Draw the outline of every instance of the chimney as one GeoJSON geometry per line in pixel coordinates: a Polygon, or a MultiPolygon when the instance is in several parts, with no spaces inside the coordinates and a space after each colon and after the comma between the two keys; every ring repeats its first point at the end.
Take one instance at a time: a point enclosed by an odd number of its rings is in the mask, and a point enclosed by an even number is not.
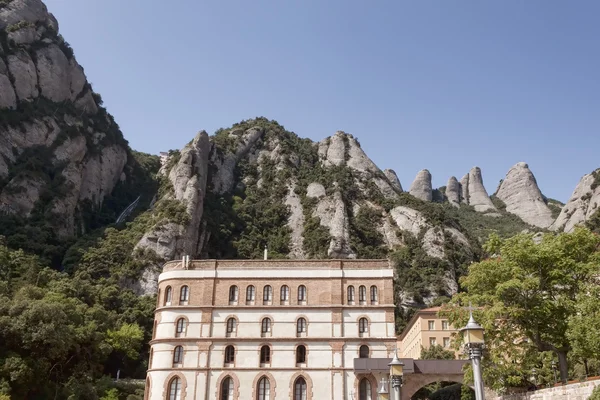
{"type": "Polygon", "coordinates": [[[268,250],[266,245],[265,244],[264,253],[264,260],[267,260],[268,258],[268,250]]]}

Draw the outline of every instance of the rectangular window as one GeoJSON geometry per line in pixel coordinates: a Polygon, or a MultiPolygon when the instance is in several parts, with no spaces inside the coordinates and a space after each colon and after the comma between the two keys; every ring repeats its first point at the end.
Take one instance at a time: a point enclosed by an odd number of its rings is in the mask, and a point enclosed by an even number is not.
{"type": "Polygon", "coordinates": [[[448,348],[450,345],[450,338],[446,337],[444,338],[443,339],[443,344],[444,348],[448,348]]]}
{"type": "Polygon", "coordinates": [[[435,328],[435,321],[428,321],[428,330],[434,330],[435,328]]]}
{"type": "Polygon", "coordinates": [[[448,321],[442,321],[442,330],[448,330],[449,326],[448,321]]]}
{"type": "Polygon", "coordinates": [[[436,346],[437,342],[436,343],[436,339],[435,337],[431,337],[430,336],[429,341],[430,346],[436,346]]]}

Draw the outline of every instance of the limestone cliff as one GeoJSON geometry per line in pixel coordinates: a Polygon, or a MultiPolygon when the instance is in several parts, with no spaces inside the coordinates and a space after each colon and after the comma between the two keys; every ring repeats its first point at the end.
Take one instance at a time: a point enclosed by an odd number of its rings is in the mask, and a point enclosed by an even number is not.
{"type": "Polygon", "coordinates": [[[578,225],[582,225],[593,217],[600,209],[600,168],[593,172],[582,177],[570,198],[566,204],[562,209],[557,219],[549,229],[570,232],[578,225]]]}
{"type": "Polygon", "coordinates": [[[555,221],[552,217],[552,212],[548,206],[537,184],[536,179],[526,163],[520,161],[511,168],[497,190],[496,196],[506,204],[506,211],[516,215],[529,224],[542,228],[547,228],[555,221]]]}
{"type": "Polygon", "coordinates": [[[432,178],[431,173],[425,169],[418,172],[409,190],[410,194],[419,199],[425,201],[432,201],[432,178]]]}
{"type": "Polygon", "coordinates": [[[72,236],[86,228],[81,214],[86,210],[100,209],[117,184],[127,181],[126,164],[131,163],[128,146],[112,117],[101,106],[100,97],[93,91],[67,42],[58,33],[58,23],[40,0],[10,0],[0,5],[0,138],[0,207],[4,218],[18,218],[20,226],[29,224],[28,219],[45,220],[60,237],[72,236]]]}
{"type": "Polygon", "coordinates": [[[475,210],[479,212],[497,215],[497,210],[490,198],[483,184],[483,180],[481,170],[479,167],[473,167],[461,180],[461,184],[462,202],[467,204],[473,206],[475,210]]]}

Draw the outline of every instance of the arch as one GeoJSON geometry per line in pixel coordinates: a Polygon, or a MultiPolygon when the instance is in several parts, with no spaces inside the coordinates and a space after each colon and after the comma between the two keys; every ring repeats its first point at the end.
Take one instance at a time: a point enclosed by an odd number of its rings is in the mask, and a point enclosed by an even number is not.
{"type": "Polygon", "coordinates": [[[305,285],[300,285],[298,288],[297,298],[298,302],[298,304],[306,304],[308,296],[307,289],[305,285]]]}
{"type": "Polygon", "coordinates": [[[276,388],[277,384],[276,380],[272,374],[268,372],[262,372],[256,376],[253,382],[252,387],[252,395],[251,400],[255,400],[259,399],[258,394],[259,396],[259,383],[263,378],[268,380],[269,384],[269,396],[266,398],[269,400],[274,400],[276,397],[276,388]]]}
{"type": "Polygon", "coordinates": [[[179,345],[174,348],[173,353],[173,357],[172,361],[173,367],[180,366],[183,364],[184,356],[184,351],[183,346],[179,345]]]}
{"type": "Polygon", "coordinates": [[[439,382],[452,382],[464,384],[464,376],[461,374],[410,374],[409,376],[405,375],[403,384],[401,390],[401,397],[405,399],[410,399],[419,390],[423,387],[432,383],[439,382]]]}
{"type": "Polygon", "coordinates": [[[232,400],[234,395],[235,390],[234,389],[234,383],[233,379],[229,375],[222,380],[222,381],[220,385],[220,399],[218,400],[232,400]]]}
{"type": "Polygon", "coordinates": [[[289,387],[289,399],[296,400],[294,396],[294,387],[297,379],[301,377],[306,383],[306,400],[313,400],[313,384],[312,380],[308,374],[302,371],[299,371],[292,376],[290,380],[289,387]]]}
{"type": "Polygon", "coordinates": [[[190,286],[184,285],[180,287],[180,295],[179,304],[182,305],[187,305],[189,301],[189,296],[190,292],[189,287],[190,286]]]}
{"type": "Polygon", "coordinates": [[[359,288],[359,304],[366,304],[367,296],[366,290],[366,286],[362,285],[360,285],[359,288]]]}
{"type": "Polygon", "coordinates": [[[296,336],[298,337],[302,337],[307,336],[308,325],[308,321],[306,317],[302,316],[299,316],[296,320],[296,336]]]}
{"type": "Polygon", "coordinates": [[[358,336],[361,337],[369,337],[370,335],[370,327],[371,323],[370,319],[366,316],[360,316],[357,321],[358,325],[358,336]]]}
{"type": "Polygon", "coordinates": [[[261,320],[261,335],[262,337],[271,336],[272,334],[272,318],[268,317],[263,317],[261,320]]]}
{"type": "Polygon", "coordinates": [[[354,304],[355,300],[355,288],[353,285],[349,285],[347,288],[347,304],[351,305],[354,304]]]}
{"type": "Polygon", "coordinates": [[[378,395],[377,394],[377,381],[373,374],[359,374],[355,376],[353,388],[355,395],[355,400],[364,400],[360,396],[360,383],[365,379],[369,382],[370,386],[371,393],[371,398],[366,398],[370,400],[376,400],[378,395]]]}
{"type": "Polygon", "coordinates": [[[180,389],[180,396],[175,399],[178,400],[186,400],[187,382],[185,376],[177,372],[173,372],[167,376],[168,377],[164,380],[163,389],[163,399],[170,400],[176,400],[170,397],[170,393],[171,385],[175,378],[180,379],[181,384],[180,389]]]}
{"type": "Polygon", "coordinates": [[[271,285],[265,285],[263,288],[263,304],[267,305],[271,303],[273,299],[273,289],[271,285]]]}
{"type": "Polygon", "coordinates": [[[246,304],[251,304],[255,302],[256,290],[255,286],[253,285],[248,285],[246,289],[246,304]]]}
{"type": "Polygon", "coordinates": [[[224,365],[226,366],[229,364],[233,364],[235,367],[235,362],[237,349],[236,349],[234,345],[230,344],[225,347],[224,354],[224,365]]]}
{"type": "Polygon", "coordinates": [[[290,294],[290,290],[289,286],[285,285],[282,285],[280,289],[280,302],[282,305],[287,303],[288,301],[289,303],[290,294]]]}
{"type": "Polygon", "coordinates": [[[266,364],[271,364],[272,353],[272,349],[270,345],[268,344],[264,344],[260,346],[259,355],[259,359],[261,367],[262,366],[266,364]]]}
{"type": "Polygon", "coordinates": [[[233,305],[237,304],[239,297],[239,288],[235,285],[231,285],[229,289],[229,305],[233,305]]]}
{"type": "Polygon", "coordinates": [[[371,352],[370,348],[367,344],[363,344],[359,346],[359,358],[370,358],[370,354],[371,352]]]}
{"type": "Polygon", "coordinates": [[[308,350],[306,344],[298,344],[295,349],[295,352],[296,364],[307,364],[307,360],[308,350]]]}
{"type": "Polygon", "coordinates": [[[189,319],[185,316],[178,316],[175,321],[175,337],[186,337],[189,324],[189,319]]]}
{"type": "Polygon", "coordinates": [[[370,288],[370,301],[372,305],[374,305],[378,304],[379,296],[378,289],[376,285],[372,285],[370,288]]]}
{"type": "Polygon", "coordinates": [[[237,334],[238,326],[239,322],[236,316],[232,315],[231,315],[226,318],[225,325],[226,323],[225,336],[228,337],[235,337],[237,334]]]}
{"type": "Polygon", "coordinates": [[[219,400],[222,400],[221,394],[222,396],[221,388],[224,380],[229,377],[233,380],[233,400],[239,400],[240,395],[239,390],[240,386],[240,382],[236,374],[230,371],[224,371],[218,378],[216,383],[216,387],[215,398],[219,400]]]}
{"type": "Polygon", "coordinates": [[[167,286],[165,289],[163,304],[163,306],[170,306],[172,302],[172,288],[171,286],[167,286]]]}

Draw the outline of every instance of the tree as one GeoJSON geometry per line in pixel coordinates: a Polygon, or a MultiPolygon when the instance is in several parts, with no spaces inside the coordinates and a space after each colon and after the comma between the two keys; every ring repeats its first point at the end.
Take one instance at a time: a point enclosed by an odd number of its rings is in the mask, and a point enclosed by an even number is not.
{"type": "Polygon", "coordinates": [[[575,308],[576,312],[570,316],[568,323],[567,335],[571,343],[574,356],[581,359],[586,369],[586,376],[589,372],[587,362],[588,359],[600,359],[600,300],[600,286],[595,283],[587,285],[584,289],[577,297],[575,308]]]}
{"type": "Polygon", "coordinates": [[[439,360],[451,360],[455,359],[455,353],[442,347],[441,345],[433,345],[426,349],[421,345],[421,354],[420,359],[432,360],[436,359],[439,360]]]}
{"type": "MultiPolygon", "coordinates": [[[[489,247],[495,251],[496,256],[470,266],[468,275],[461,279],[461,283],[466,292],[458,294],[452,301],[453,305],[473,303],[478,306],[476,317],[486,330],[486,339],[490,356],[487,361],[493,363],[495,368],[488,368],[488,378],[492,384],[506,386],[514,385],[527,379],[525,370],[534,365],[540,351],[552,351],[558,356],[561,381],[566,382],[568,374],[567,354],[571,349],[571,341],[567,334],[569,317],[576,316],[578,300],[600,272],[600,255],[598,251],[600,237],[583,228],[578,228],[571,234],[544,234],[539,244],[534,243],[532,234],[521,234],[499,242],[497,236],[489,247]]],[[[447,307],[446,311],[453,326],[461,326],[466,323],[467,313],[456,307],[447,307]]]]}
{"type": "Polygon", "coordinates": [[[107,343],[112,346],[114,350],[122,354],[123,356],[133,360],[139,356],[139,350],[143,341],[143,330],[136,324],[124,324],[117,330],[109,330],[107,333],[107,343]]]}

